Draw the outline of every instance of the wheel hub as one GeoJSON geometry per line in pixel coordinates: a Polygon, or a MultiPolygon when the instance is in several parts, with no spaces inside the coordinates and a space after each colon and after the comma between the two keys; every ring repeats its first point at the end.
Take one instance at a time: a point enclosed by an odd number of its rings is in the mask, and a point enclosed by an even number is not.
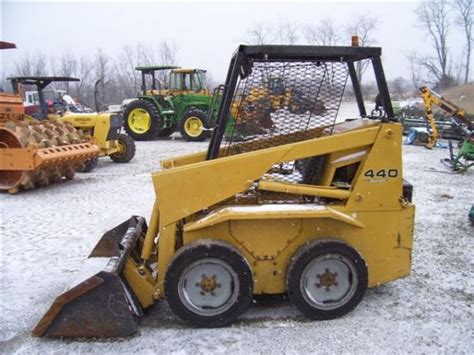
{"type": "Polygon", "coordinates": [[[197,117],[192,116],[186,119],[184,127],[186,132],[188,136],[195,137],[199,136],[202,133],[203,129],[203,125],[201,120],[197,117]]]}
{"type": "Polygon", "coordinates": [[[336,254],[328,254],[316,258],[307,265],[303,273],[300,285],[303,297],[316,308],[329,310],[334,309],[344,304],[354,293],[357,287],[358,281],[354,265],[349,259],[344,256],[336,254]]]}
{"type": "Polygon", "coordinates": [[[151,119],[149,113],[145,110],[141,108],[136,108],[131,111],[128,117],[128,123],[130,128],[133,132],[138,134],[143,133],[148,131],[151,125],[151,119]]]}
{"type": "Polygon", "coordinates": [[[317,274],[316,276],[320,283],[316,283],[316,287],[321,288],[319,287],[323,287],[327,290],[325,291],[330,291],[331,286],[338,286],[337,279],[338,273],[336,272],[332,273],[329,269],[325,269],[325,273],[321,275],[322,274],[317,274]]]}
{"type": "Polygon", "coordinates": [[[228,309],[234,302],[238,294],[239,287],[238,276],[227,263],[219,259],[213,258],[204,258],[189,265],[184,271],[180,279],[178,286],[178,294],[183,303],[188,309],[197,314],[208,316],[219,314],[228,309]]]}
{"type": "Polygon", "coordinates": [[[197,283],[196,282],[196,286],[201,288],[201,294],[203,295],[207,293],[210,293],[211,295],[215,295],[214,291],[219,287],[222,286],[217,282],[216,277],[217,279],[216,275],[208,276],[207,277],[204,273],[202,276],[201,282],[197,283]]]}

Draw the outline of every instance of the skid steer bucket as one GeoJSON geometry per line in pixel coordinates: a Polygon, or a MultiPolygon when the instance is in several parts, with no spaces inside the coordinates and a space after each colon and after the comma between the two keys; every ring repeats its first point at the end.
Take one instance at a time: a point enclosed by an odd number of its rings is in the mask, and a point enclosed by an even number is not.
{"type": "Polygon", "coordinates": [[[75,338],[80,337],[121,337],[131,335],[137,331],[137,317],[142,315],[141,307],[121,274],[126,262],[139,238],[146,232],[147,226],[144,217],[133,217],[104,234],[90,255],[88,261],[88,268],[80,276],[80,281],[57,298],[52,305],[33,330],[34,335],[39,336],[75,338]]]}

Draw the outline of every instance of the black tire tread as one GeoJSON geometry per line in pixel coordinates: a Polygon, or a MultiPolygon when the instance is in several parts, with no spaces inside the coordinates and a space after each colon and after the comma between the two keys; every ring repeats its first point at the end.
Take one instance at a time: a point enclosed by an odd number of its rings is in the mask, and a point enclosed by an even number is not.
{"type": "Polygon", "coordinates": [[[210,328],[221,327],[233,322],[251,304],[253,297],[253,278],[250,266],[244,257],[230,244],[226,242],[217,240],[208,239],[206,240],[200,240],[189,244],[179,249],[170,262],[165,278],[165,293],[169,306],[179,318],[195,327],[203,327],[210,328]],[[232,266],[239,277],[239,294],[235,303],[230,308],[220,315],[210,316],[203,316],[195,314],[184,306],[181,302],[178,295],[178,286],[180,275],[190,263],[205,257],[219,258],[232,266]]]}
{"type": "Polygon", "coordinates": [[[135,142],[134,142],[133,138],[125,134],[119,134],[117,138],[117,140],[122,142],[126,148],[125,152],[111,154],[110,157],[114,162],[119,163],[128,163],[134,158],[136,150],[135,142]]]}
{"type": "Polygon", "coordinates": [[[296,251],[289,264],[287,271],[287,287],[289,298],[299,311],[309,318],[317,320],[328,320],[341,317],[353,310],[360,303],[364,296],[368,285],[368,275],[367,266],[364,260],[356,250],[343,242],[333,239],[318,239],[303,245],[296,251]],[[307,303],[301,293],[300,286],[300,276],[306,266],[311,260],[320,255],[326,253],[334,253],[336,252],[350,258],[354,263],[358,273],[359,282],[355,293],[351,299],[346,303],[338,308],[331,310],[320,310],[307,303]]]}

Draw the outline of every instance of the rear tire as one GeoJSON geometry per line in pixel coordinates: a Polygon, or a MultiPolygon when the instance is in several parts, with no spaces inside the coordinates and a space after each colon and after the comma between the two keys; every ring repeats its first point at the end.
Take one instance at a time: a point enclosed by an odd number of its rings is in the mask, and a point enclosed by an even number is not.
{"type": "Polygon", "coordinates": [[[200,240],[183,247],[178,251],[170,263],[165,279],[165,294],[170,307],[178,317],[196,327],[222,327],[234,321],[250,304],[253,298],[253,279],[250,267],[245,258],[231,245],[225,242],[214,240],[200,240]]]}
{"type": "Polygon", "coordinates": [[[132,160],[135,155],[136,148],[134,140],[130,136],[123,134],[119,134],[117,138],[118,144],[122,147],[122,152],[118,153],[111,154],[110,157],[114,162],[121,163],[127,163],[132,160]]]}
{"type": "Polygon", "coordinates": [[[199,109],[195,108],[191,108],[185,112],[180,122],[180,132],[183,138],[187,141],[201,142],[208,138],[209,134],[207,130],[210,126],[207,117],[207,113],[199,109]]]}
{"type": "Polygon", "coordinates": [[[292,303],[307,317],[318,320],[326,320],[338,318],[352,311],[362,300],[368,285],[368,273],[366,263],[356,250],[344,243],[332,240],[316,240],[299,248],[292,258],[287,271],[287,290],[292,303]]]}
{"type": "Polygon", "coordinates": [[[138,99],[133,101],[127,105],[124,111],[124,128],[128,135],[132,137],[133,139],[138,141],[153,140],[161,133],[163,123],[159,112],[156,106],[151,101],[142,99],[138,99]]]}
{"type": "Polygon", "coordinates": [[[98,164],[99,159],[98,157],[94,157],[85,161],[83,165],[85,166],[79,172],[86,173],[90,172],[95,169],[98,164]]]}

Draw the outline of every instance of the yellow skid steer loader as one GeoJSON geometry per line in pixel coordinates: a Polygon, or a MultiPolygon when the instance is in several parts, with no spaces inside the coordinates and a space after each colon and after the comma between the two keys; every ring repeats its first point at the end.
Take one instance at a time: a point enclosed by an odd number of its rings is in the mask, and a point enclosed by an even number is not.
{"type": "MultiPolygon", "coordinates": [[[[137,319],[144,309],[165,298],[174,313],[185,322],[197,327],[220,327],[231,323],[249,306],[254,295],[288,293],[291,302],[307,317],[318,320],[341,317],[354,309],[362,300],[366,289],[410,275],[414,213],[414,206],[411,202],[412,186],[403,180],[402,163],[402,127],[395,120],[381,62],[381,48],[366,47],[286,46],[242,46],[233,55],[217,115],[217,122],[207,151],[161,162],[163,170],[152,174],[156,199],[148,226],[143,217],[134,216],[104,235],[87,260],[91,268],[76,285],[57,298],[32,332],[38,336],[63,337],[109,337],[128,336],[137,331],[137,319]],[[228,125],[233,102],[246,103],[239,97],[251,95],[251,88],[261,86],[264,75],[281,78],[287,88],[301,92],[307,107],[324,104],[325,110],[291,111],[284,107],[272,113],[273,127],[244,137],[234,140],[228,125]],[[366,59],[373,65],[385,117],[371,118],[367,114],[353,63],[366,59]],[[352,84],[361,117],[342,121],[336,118],[348,78],[352,84]]],[[[253,114],[248,118],[258,120],[253,114]]]]}

